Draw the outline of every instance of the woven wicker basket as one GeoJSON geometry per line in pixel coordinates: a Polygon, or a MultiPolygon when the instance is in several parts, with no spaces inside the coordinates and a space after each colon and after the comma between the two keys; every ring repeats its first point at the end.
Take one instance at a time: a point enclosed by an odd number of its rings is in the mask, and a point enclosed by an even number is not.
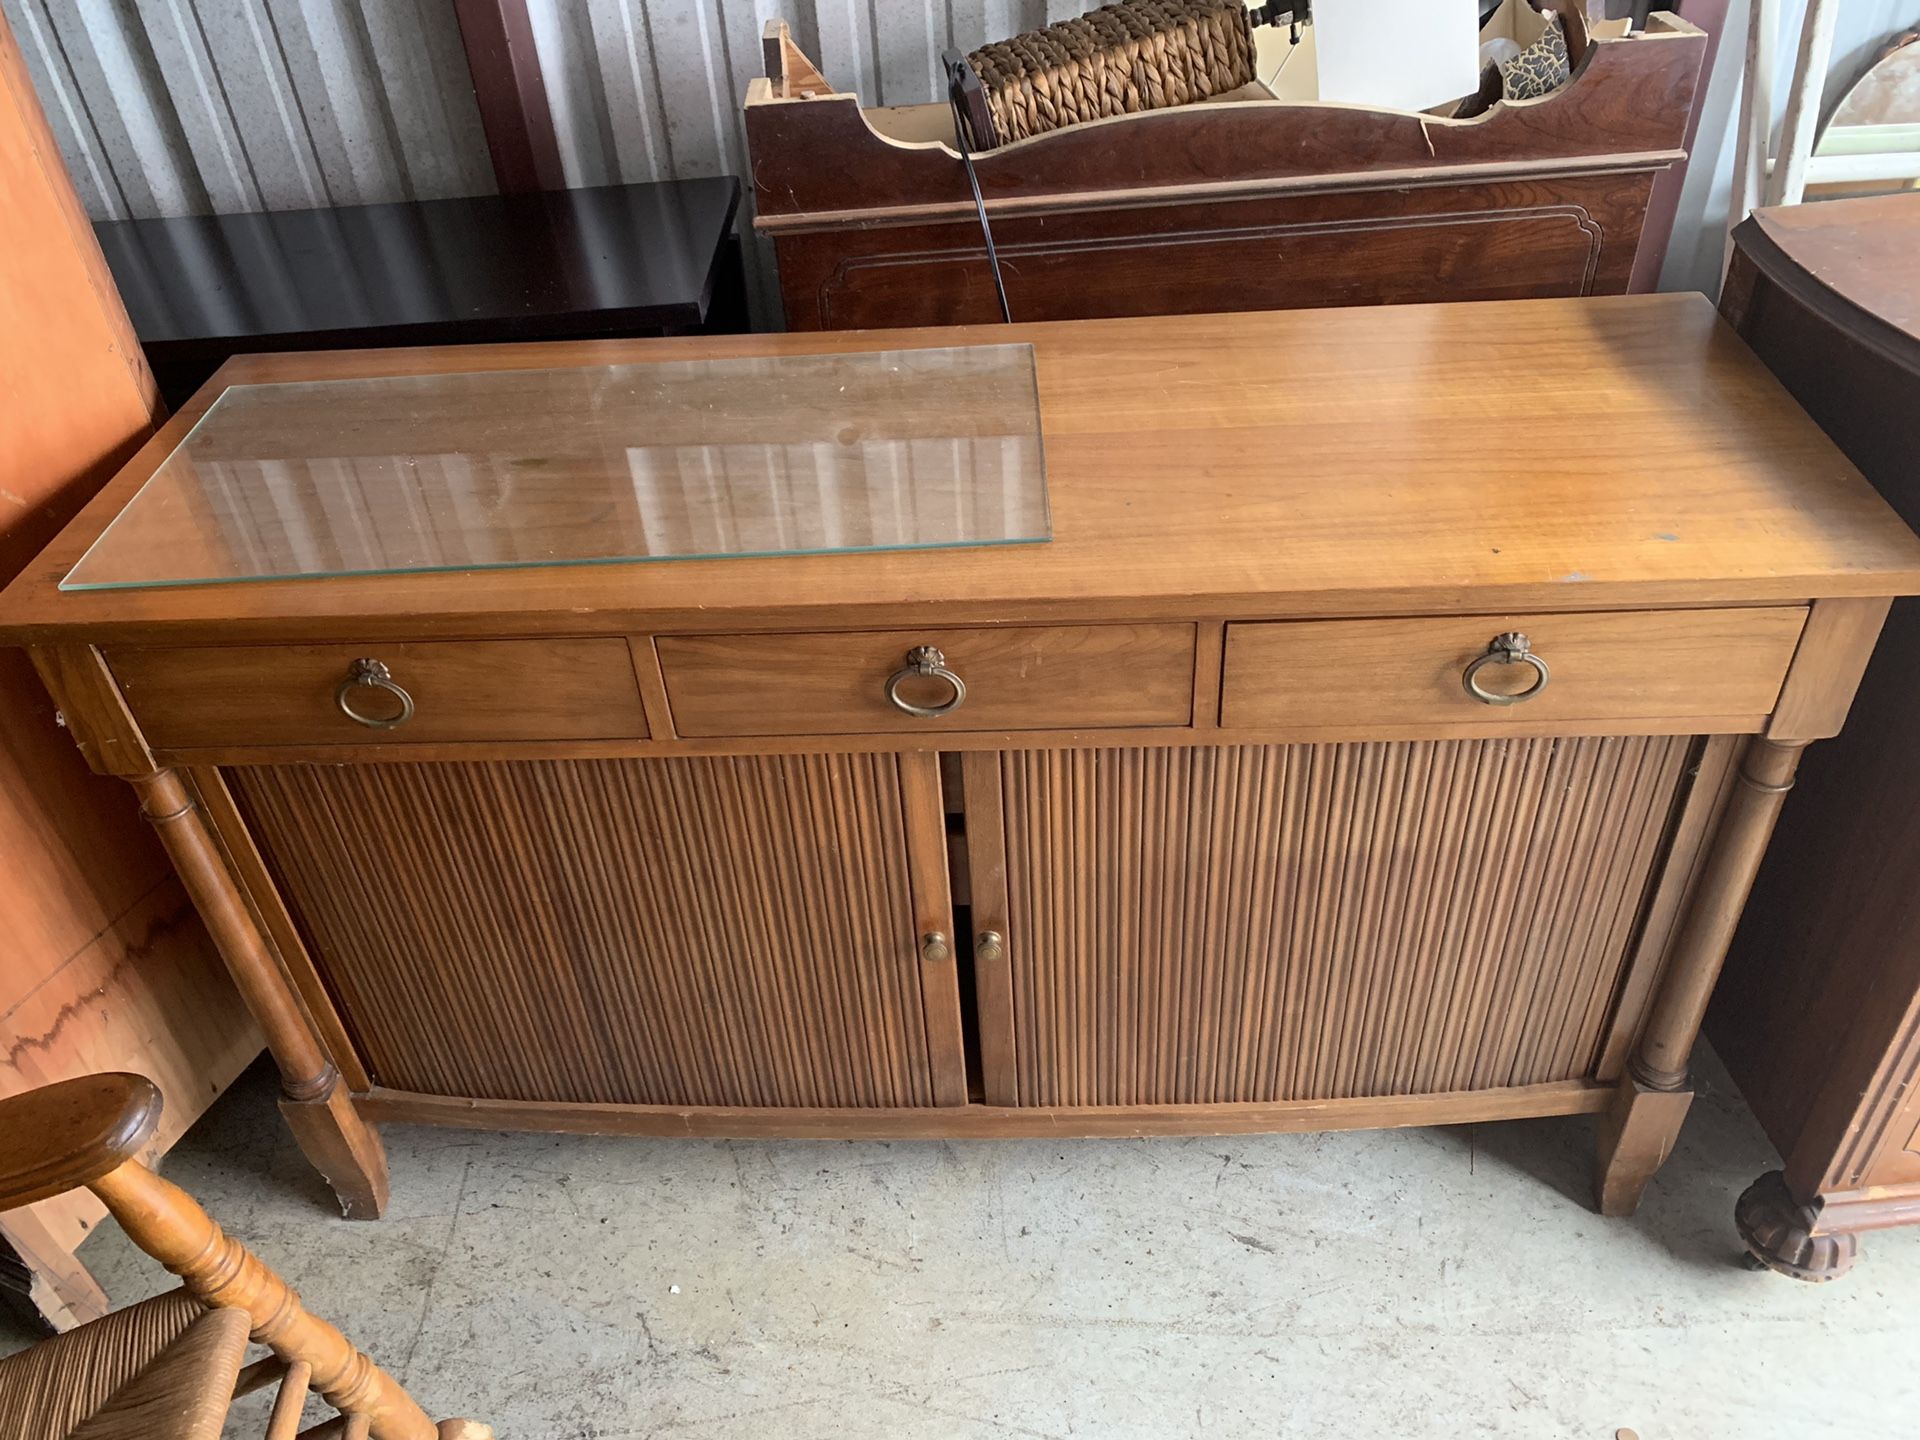
{"type": "Polygon", "coordinates": [[[972,52],[966,60],[981,82],[998,144],[1091,120],[1186,104],[1239,88],[1255,78],[1255,43],[1249,13],[1242,0],[1123,0],[1119,3],[972,52]]]}

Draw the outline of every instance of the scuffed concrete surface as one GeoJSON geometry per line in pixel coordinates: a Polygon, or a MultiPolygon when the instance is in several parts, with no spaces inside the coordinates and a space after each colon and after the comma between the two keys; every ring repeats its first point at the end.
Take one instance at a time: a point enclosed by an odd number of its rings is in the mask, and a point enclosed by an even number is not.
{"type": "MultiPolygon", "coordinates": [[[[1820,1288],[1740,1269],[1730,1215],[1736,1193],[1777,1159],[1708,1056],[1707,1089],[1637,1219],[1605,1222],[1586,1206],[1592,1124],[1579,1120],[1397,1132],[1165,1141],[890,1143],[650,1141],[390,1129],[394,1206],[379,1224],[339,1221],[274,1115],[271,1074],[256,1067],[177,1149],[165,1168],[418,1394],[431,1412],[490,1419],[504,1440],[624,1440],[672,1436],[840,1440],[999,1437],[1495,1437],[1700,1440],[1913,1434],[1920,1401],[1920,1230],[1872,1235],[1852,1276],[1820,1288]]],[[[154,1293],[167,1279],[109,1227],[82,1254],[118,1303],[154,1293]]],[[[258,1435],[267,1396],[245,1401],[229,1434],[258,1435]]]]}

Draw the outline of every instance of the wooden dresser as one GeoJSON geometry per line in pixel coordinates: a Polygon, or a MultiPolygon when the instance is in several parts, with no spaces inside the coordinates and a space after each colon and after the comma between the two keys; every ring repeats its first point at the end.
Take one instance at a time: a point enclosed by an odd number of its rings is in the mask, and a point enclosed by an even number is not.
{"type": "MultiPolygon", "coordinates": [[[[1785,808],[1780,836],[1729,961],[1728,979],[1710,1017],[1709,1035],[1787,1163],[1741,1196],[1736,1219],[1752,1254],[1775,1269],[1807,1279],[1833,1279],[1853,1264],[1859,1231],[1920,1221],[1920,749],[1914,726],[1920,706],[1920,600],[1894,605],[1844,738],[1811,754],[1801,788],[1785,808]]],[[[1920,196],[1906,195],[1759,211],[1736,232],[1736,254],[1721,308],[1790,391],[1909,523],[1920,523],[1920,196]]]]}
{"type": "Polygon", "coordinates": [[[387,1189],[375,1121],[674,1135],[993,1136],[1140,1135],[1403,1125],[1599,1113],[1601,1208],[1631,1211],[1688,1109],[1688,1052],[1801,747],[1838,731],[1892,595],[1920,591],[1920,544],[1701,298],[1655,297],[236,359],[0,599],[0,635],[29,647],[91,763],[134,784],[272,1042],[294,1131],[353,1214],[378,1214],[387,1189]],[[616,554],[764,552],[662,563],[560,564],[616,554]],[[179,456],[166,460],[225,385],[233,388],[179,456]]]}
{"type": "MultiPolygon", "coordinates": [[[[1573,77],[1554,92],[1459,119],[1351,104],[1281,101],[1259,84],[1212,100],[1084,122],[976,152],[974,168],[1013,318],[1024,321],[1261,309],[1621,294],[1649,274],[1636,264],[1653,190],[1683,164],[1707,35],[1683,18],[1656,11],[1636,35],[1588,38],[1580,0],[1540,0],[1567,28],[1573,77]]],[[[786,327],[803,331],[985,322],[1001,314],[950,104],[861,106],[858,95],[830,89],[776,20],[768,24],[767,77],[750,82],[743,106],[757,229],[774,247],[786,327]]]]}

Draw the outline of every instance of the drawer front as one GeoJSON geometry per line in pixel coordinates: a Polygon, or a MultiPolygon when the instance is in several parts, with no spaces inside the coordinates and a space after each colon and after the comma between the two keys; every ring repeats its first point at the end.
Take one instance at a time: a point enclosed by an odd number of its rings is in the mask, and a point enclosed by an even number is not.
{"type": "Polygon", "coordinates": [[[1806,607],[1659,612],[1580,613],[1316,622],[1245,623],[1228,626],[1222,689],[1222,727],[1337,727],[1356,733],[1368,726],[1458,726],[1463,733],[1522,722],[1752,721],[1772,711],[1806,618],[1806,607]],[[1475,682],[1492,700],[1470,696],[1464,682],[1468,668],[1489,654],[1498,636],[1524,633],[1529,659],[1492,656],[1474,674],[1475,682]],[[1537,686],[1534,693],[1511,703],[1496,703],[1537,686]]]}
{"type": "Polygon", "coordinates": [[[596,638],[121,650],[107,652],[109,665],[149,745],[170,749],[227,746],[641,738],[648,735],[628,646],[622,637],[596,638]],[[361,659],[379,661],[396,691],[371,682],[348,686],[345,704],[371,720],[393,719],[411,705],[411,715],[387,728],[360,723],[344,712],[341,686],[361,659]]]}
{"type": "Polygon", "coordinates": [[[676,729],[682,736],[708,737],[1183,726],[1191,721],[1195,629],[1191,624],[900,630],[879,632],[660,637],[658,648],[676,729]],[[932,663],[947,673],[918,673],[909,664],[911,651],[932,663]],[[949,676],[958,678],[965,695],[953,706],[958,691],[949,676]],[[907,706],[939,714],[912,713],[907,706]]]}

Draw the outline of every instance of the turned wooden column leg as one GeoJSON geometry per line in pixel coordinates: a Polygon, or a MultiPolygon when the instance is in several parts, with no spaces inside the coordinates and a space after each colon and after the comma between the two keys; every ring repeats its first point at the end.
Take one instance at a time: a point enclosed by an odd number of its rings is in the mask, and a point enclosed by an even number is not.
{"type": "MultiPolygon", "coordinates": [[[[253,1337],[291,1365],[309,1366],[312,1386],[342,1413],[365,1417],[372,1440],[437,1440],[441,1430],[402,1387],[331,1324],[307,1312],[293,1288],[241,1244],[226,1235],[190,1196],[137,1162],[129,1160],[89,1184],[137,1245],[178,1276],[190,1292],[210,1307],[240,1309],[251,1317],[253,1337]]],[[[469,1433],[488,1435],[483,1426],[469,1433]]]]}
{"type": "Polygon", "coordinates": [[[378,1218],[388,1202],[388,1176],[385,1152],[376,1132],[358,1115],[338,1073],[317,1040],[221,856],[187,786],[175,771],[165,769],[129,780],[141,797],[143,814],[152,823],[247,1004],[260,1023],[282,1078],[281,1109],[304,1154],[334,1189],[348,1218],[378,1218]]]}
{"type": "Polygon", "coordinates": [[[1649,1180],[1671,1150],[1692,1098],[1687,1066],[1718,975],[1806,741],[1777,742],[1755,736],[1743,756],[1740,771],[1647,1018],[1610,1108],[1601,1115],[1597,1199],[1602,1214],[1621,1216],[1633,1213],[1649,1180]]]}

